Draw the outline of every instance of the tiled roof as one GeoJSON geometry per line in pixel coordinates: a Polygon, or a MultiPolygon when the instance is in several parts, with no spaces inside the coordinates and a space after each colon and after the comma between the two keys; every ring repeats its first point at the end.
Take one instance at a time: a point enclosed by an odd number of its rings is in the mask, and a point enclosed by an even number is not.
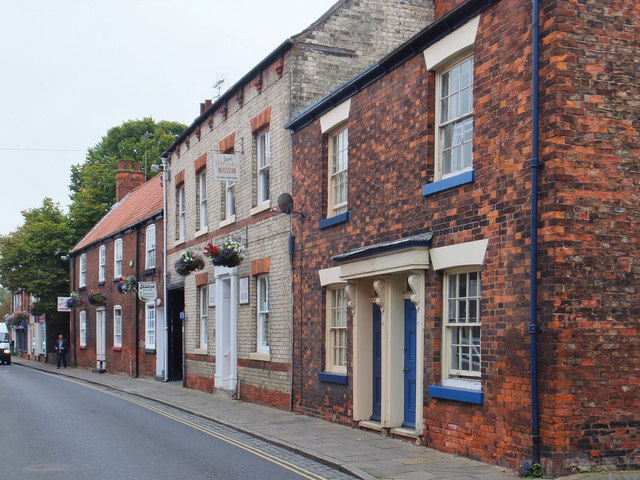
{"type": "Polygon", "coordinates": [[[113,234],[123,230],[144,220],[163,209],[162,174],[155,177],[130,192],[119,202],[113,205],[111,209],[80,241],[70,252],[73,252],[80,250],[113,234]]]}

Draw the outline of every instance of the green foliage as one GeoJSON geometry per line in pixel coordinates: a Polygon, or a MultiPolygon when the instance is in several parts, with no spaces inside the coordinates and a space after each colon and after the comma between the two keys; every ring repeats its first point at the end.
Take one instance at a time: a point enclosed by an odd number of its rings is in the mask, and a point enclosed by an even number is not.
{"type": "Polygon", "coordinates": [[[521,466],[518,470],[518,475],[523,478],[546,478],[542,470],[541,464],[537,463],[532,464],[528,462],[521,462],[521,466]]]}
{"type": "Polygon", "coordinates": [[[0,236],[0,283],[11,291],[25,290],[38,299],[34,305],[34,313],[41,314],[46,312],[57,317],[57,296],[69,290],[69,264],[60,258],[61,254],[68,252],[72,245],[72,236],[67,219],[60,207],[49,198],[45,198],[41,207],[23,211],[24,223],[15,231],[5,236],[0,236]]]}
{"type": "Polygon", "coordinates": [[[100,219],[116,201],[115,190],[115,172],[120,158],[139,162],[143,167],[145,163],[145,146],[147,162],[147,178],[152,178],[156,173],[151,170],[150,165],[161,162],[161,155],[175,140],[186,129],[185,125],[175,122],[161,121],[156,123],[151,117],[140,120],[131,120],[110,129],[98,144],[88,150],[86,160],[83,164],[73,166],[70,179],[71,201],[69,209],[70,224],[73,231],[74,243],[80,240],[100,219]]]}

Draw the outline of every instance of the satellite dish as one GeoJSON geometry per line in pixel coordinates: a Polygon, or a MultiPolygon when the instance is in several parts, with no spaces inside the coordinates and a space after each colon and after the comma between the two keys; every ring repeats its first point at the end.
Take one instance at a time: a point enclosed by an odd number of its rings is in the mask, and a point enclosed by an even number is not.
{"type": "Polygon", "coordinates": [[[288,214],[292,213],[293,209],[293,200],[292,196],[288,193],[283,193],[277,198],[278,207],[283,213],[288,214]]]}

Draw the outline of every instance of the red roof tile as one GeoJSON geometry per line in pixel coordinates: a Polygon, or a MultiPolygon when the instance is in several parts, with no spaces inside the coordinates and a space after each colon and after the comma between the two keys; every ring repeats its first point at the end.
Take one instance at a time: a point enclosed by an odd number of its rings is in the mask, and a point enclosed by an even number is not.
{"type": "Polygon", "coordinates": [[[78,251],[113,234],[136,224],[148,218],[163,209],[163,192],[161,180],[162,175],[158,175],[130,192],[119,202],[113,205],[111,209],[85,236],[71,251],[78,251]]]}

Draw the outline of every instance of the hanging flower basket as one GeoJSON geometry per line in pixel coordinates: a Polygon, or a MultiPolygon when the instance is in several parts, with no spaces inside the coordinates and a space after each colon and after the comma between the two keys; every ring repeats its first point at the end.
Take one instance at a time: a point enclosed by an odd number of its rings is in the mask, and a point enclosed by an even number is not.
{"type": "Polygon", "coordinates": [[[194,271],[203,269],[205,265],[204,259],[199,255],[188,249],[183,252],[178,260],[176,261],[174,266],[177,273],[182,276],[186,276],[194,271]]]}
{"type": "Polygon", "coordinates": [[[66,306],[69,308],[72,308],[84,305],[85,303],[81,296],[76,292],[75,291],[70,293],[70,295],[66,302],[66,306]]]}
{"type": "Polygon", "coordinates": [[[107,301],[107,299],[105,295],[98,291],[91,290],[91,291],[87,297],[87,302],[92,305],[105,305],[107,301]]]}
{"type": "Polygon", "coordinates": [[[239,265],[244,257],[244,253],[245,249],[243,244],[230,238],[226,238],[220,245],[215,245],[211,242],[208,242],[203,248],[204,253],[211,261],[213,265],[218,266],[233,267],[239,265]]]}
{"type": "Polygon", "coordinates": [[[28,320],[28,316],[27,312],[23,311],[18,311],[13,313],[13,314],[10,318],[11,325],[16,326],[20,325],[23,321],[27,321],[28,320]]]}
{"type": "Polygon", "coordinates": [[[117,285],[117,288],[119,292],[124,294],[135,293],[137,292],[137,281],[135,276],[130,275],[128,276],[123,276],[121,280],[117,285]]]}

